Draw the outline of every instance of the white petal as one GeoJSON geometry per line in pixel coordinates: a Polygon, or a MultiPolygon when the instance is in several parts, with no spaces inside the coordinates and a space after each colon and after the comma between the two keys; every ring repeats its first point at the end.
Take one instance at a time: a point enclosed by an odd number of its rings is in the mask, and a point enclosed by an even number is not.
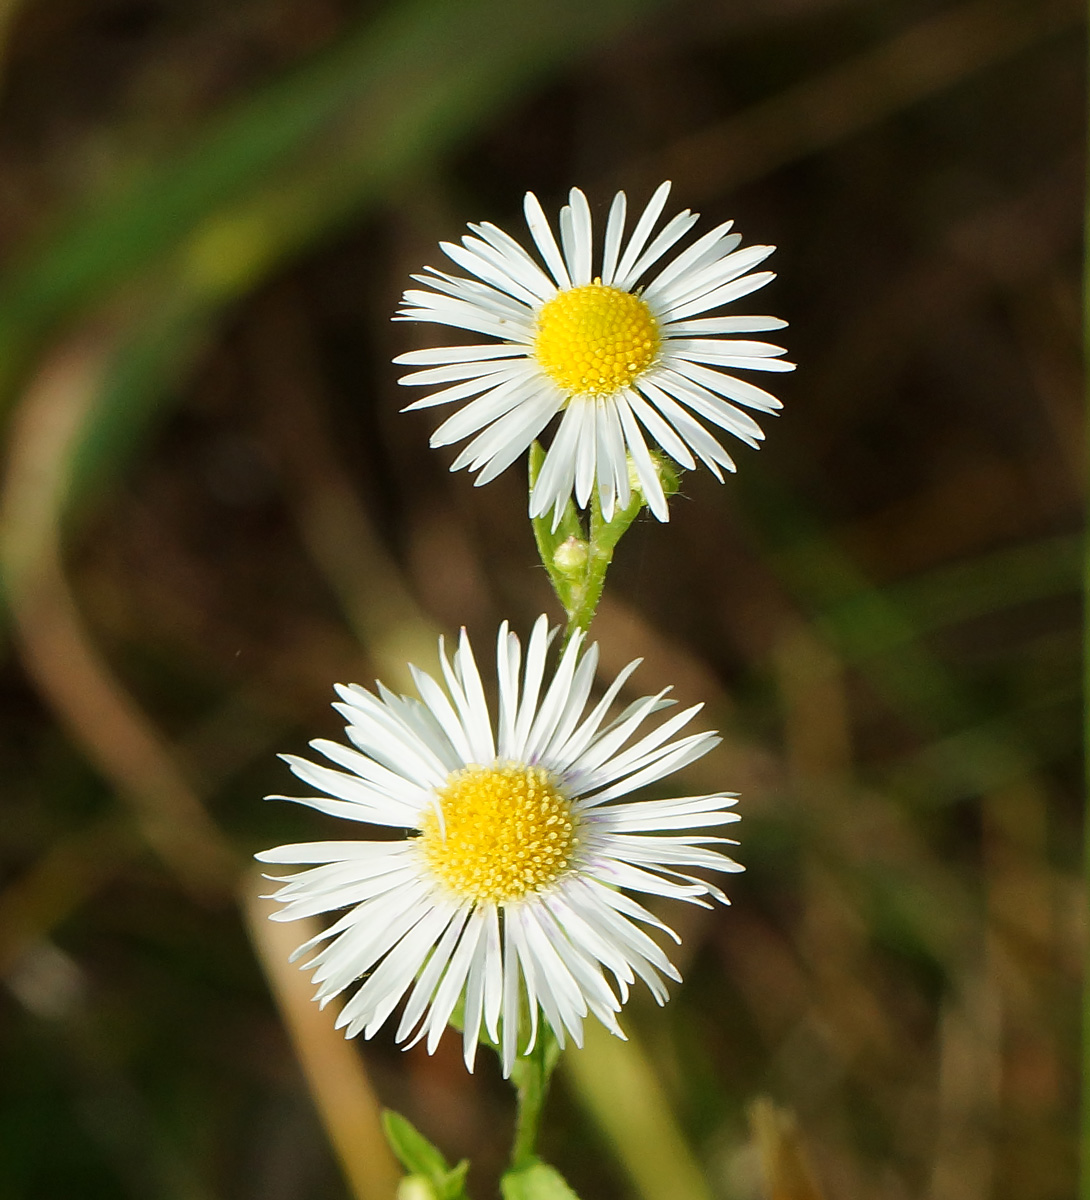
{"type": "Polygon", "coordinates": [[[454,905],[437,905],[392,948],[354,995],[345,1008],[355,1008],[346,1036],[353,1036],[355,1029],[362,1028],[366,1038],[372,1037],[385,1022],[415,979],[429,954],[450,924],[455,912],[454,905]]]}
{"type": "Polygon", "coordinates": [[[562,398],[555,389],[528,386],[519,403],[485,429],[461,451],[451,466],[452,472],[468,465],[472,471],[487,465],[485,474],[477,481],[478,485],[496,476],[522,454],[553,417],[562,403],[562,398]]]}
{"type": "Polygon", "coordinates": [[[631,502],[631,489],[624,436],[621,428],[617,398],[609,397],[601,401],[596,407],[595,415],[596,453],[598,468],[599,498],[603,516],[606,521],[612,520],[615,508],[626,509],[631,502]]]}
{"type": "Polygon", "coordinates": [[[421,697],[442,727],[457,755],[464,762],[475,761],[475,757],[463,722],[446,692],[435,680],[415,666],[409,666],[413,680],[421,697]]]}
{"type": "Polygon", "coordinates": [[[559,288],[566,289],[572,286],[571,280],[547,219],[536,196],[531,192],[527,192],[524,202],[524,211],[527,224],[534,241],[559,288]]]}
{"type": "Polygon", "coordinates": [[[732,281],[713,291],[701,295],[683,304],[671,305],[665,318],[670,321],[677,321],[724,305],[751,293],[769,283],[775,276],[774,272],[767,271],[754,273],[732,281]]]}
{"type": "Polygon", "coordinates": [[[626,290],[631,290],[646,271],[672,246],[692,228],[700,216],[686,210],[676,216],[664,227],[625,275],[616,281],[616,286],[626,290]]]}
{"type": "Polygon", "coordinates": [[[492,1041],[497,1044],[500,1039],[500,1021],[504,988],[503,963],[497,909],[493,906],[486,906],[481,919],[484,925],[485,950],[484,965],[484,1017],[485,1027],[492,1041]]]}
{"type": "Polygon", "coordinates": [[[538,264],[516,240],[492,223],[484,222],[479,225],[470,225],[471,229],[504,255],[512,270],[517,271],[521,280],[527,288],[535,294],[541,302],[546,302],[557,294],[556,283],[546,275],[538,264]]]}
{"type": "Polygon", "coordinates": [[[625,395],[630,408],[661,448],[683,467],[693,469],[696,464],[684,441],[668,422],[633,389],[625,395]]]}
{"type": "Polygon", "coordinates": [[[420,972],[407,1002],[395,1035],[395,1041],[403,1042],[410,1036],[420,1021],[432,999],[441,975],[448,965],[454,949],[470,916],[471,908],[468,903],[459,908],[434,947],[426,965],[420,972]]]}
{"type": "MultiPolygon", "coordinates": [[[[541,747],[539,755],[542,761],[551,764],[564,756],[571,737],[585,710],[595,678],[599,656],[598,646],[595,642],[578,655],[578,664],[567,692],[565,705],[546,744],[541,747]]],[[[582,648],[583,636],[576,634],[565,653],[569,653],[573,644],[578,649],[582,648]]]]}
{"type": "Polygon", "coordinates": [[[328,841],[289,844],[255,854],[254,858],[263,863],[278,864],[338,863],[348,859],[368,859],[385,858],[398,847],[397,843],[354,841],[328,841]]]}
{"type": "Polygon", "coordinates": [[[679,277],[653,295],[649,302],[663,307],[672,312],[686,304],[720,291],[724,286],[744,275],[774,252],[774,246],[750,246],[709,263],[698,270],[679,277]]]}
{"type": "Polygon", "coordinates": [[[461,408],[436,429],[429,440],[431,446],[445,446],[477,433],[480,429],[493,424],[508,413],[526,402],[534,388],[534,383],[515,376],[490,389],[487,393],[461,408]]]}
{"type": "Polygon", "coordinates": [[[525,749],[536,713],[545,666],[545,656],[551,639],[547,617],[543,614],[535,622],[527,648],[526,660],[520,705],[515,727],[512,749],[517,758],[526,761],[525,749]]]}
{"type": "Polygon", "coordinates": [[[497,659],[498,717],[498,751],[500,758],[509,760],[518,756],[515,747],[515,727],[518,711],[519,672],[521,661],[521,645],[516,635],[510,632],[508,624],[505,620],[499,630],[496,655],[497,659]]]}
{"type": "Polygon", "coordinates": [[[644,293],[653,297],[659,294],[676,278],[698,269],[705,263],[724,257],[741,242],[741,235],[729,233],[734,221],[727,221],[704,234],[660,271],[648,285],[644,293]]]}
{"type": "Polygon", "coordinates": [[[716,439],[694,418],[660,388],[649,375],[640,380],[640,391],[670,423],[690,448],[709,468],[717,479],[722,483],[722,476],[718,468],[720,465],[733,472],[735,468],[733,461],[716,439]]]}
{"type": "MultiPolygon", "coordinates": [[[[457,700],[464,696],[463,719],[470,739],[475,761],[486,763],[495,758],[495,746],[492,731],[492,724],[483,686],[465,627],[460,632],[458,651],[455,656],[455,668],[460,688],[456,691],[452,688],[452,694],[457,700]]],[[[448,686],[453,682],[448,678],[448,686]]]]}
{"type": "Polygon", "coordinates": [[[476,944],[475,937],[463,936],[452,956],[444,977],[437,990],[426,1023],[428,1052],[432,1054],[448,1022],[452,1011],[463,989],[470,966],[475,954],[476,944]]]}
{"type": "Polygon", "coordinates": [[[615,278],[624,278],[632,269],[643,250],[654,226],[662,212],[671,187],[670,182],[664,182],[655,191],[640,217],[635,227],[618,265],[615,278]]]}
{"type": "Polygon", "coordinates": [[[750,446],[757,447],[764,438],[763,431],[751,417],[711,392],[701,385],[688,379],[677,370],[662,369],[656,373],[655,382],[681,403],[691,408],[700,416],[727,430],[750,446]]]}
{"type": "Polygon", "coordinates": [[[541,515],[570,496],[574,484],[578,446],[577,440],[582,428],[579,406],[570,404],[564,412],[557,432],[547,453],[530,498],[530,517],[541,515]]]}
{"type": "Polygon", "coordinates": [[[438,347],[422,349],[406,352],[394,358],[393,363],[399,365],[438,365],[454,363],[468,363],[526,355],[525,347],[518,345],[506,345],[498,343],[490,343],[485,345],[438,347]]]}
{"type": "Polygon", "coordinates": [[[532,726],[522,745],[520,757],[532,762],[542,758],[544,749],[552,739],[557,725],[565,711],[578,660],[578,656],[583,637],[582,632],[577,632],[566,647],[546,693],[540,704],[532,726]]]}
{"type": "Polygon", "coordinates": [[[782,404],[778,399],[762,389],[724,373],[710,370],[693,363],[677,361],[672,368],[686,378],[704,386],[709,390],[723,395],[736,402],[764,412],[772,412],[782,408],[782,404]]]}
{"type": "MultiPolygon", "coordinates": [[[[567,772],[577,763],[579,757],[597,734],[602,722],[620,691],[630,676],[643,660],[637,658],[625,666],[615,679],[594,709],[585,718],[579,726],[563,744],[550,749],[550,760],[558,771],[567,772]]],[[[597,654],[596,643],[591,649],[597,654]]]]}
{"type": "Polygon", "coordinates": [[[482,1022],[488,963],[488,948],[482,911],[479,907],[474,913],[471,926],[466,933],[466,938],[472,938],[472,949],[466,981],[463,1023],[463,1055],[467,1070],[472,1071],[482,1022]]]}
{"type": "Polygon", "coordinates": [[[509,1077],[518,1048],[520,1017],[520,976],[517,951],[505,927],[502,956],[502,1029],[501,1058],[504,1077],[509,1077]]]}
{"type": "Polygon", "coordinates": [[[724,810],[725,806],[733,805],[737,798],[730,794],[719,793],[705,796],[638,801],[601,806],[595,813],[596,821],[613,829],[629,831],[649,831],[696,828],[736,822],[739,818],[738,814],[724,810]]]}
{"type": "Polygon", "coordinates": [[[657,519],[666,522],[669,518],[668,507],[657,469],[650,455],[630,407],[630,393],[617,403],[620,420],[624,431],[623,436],[633,463],[644,499],[657,519]]]}
{"type": "Polygon", "coordinates": [[[604,247],[601,280],[607,286],[613,285],[626,215],[626,194],[622,191],[618,191],[615,196],[608,216],[604,240],[604,247]]]}
{"type": "Polygon", "coordinates": [[[731,333],[743,333],[776,330],[784,328],[789,324],[781,319],[769,316],[729,316],[714,318],[695,318],[666,323],[663,327],[663,336],[669,338],[685,336],[698,336],[731,333]]]}
{"type": "MultiPolygon", "coordinates": [[[[494,362],[473,361],[448,364],[413,372],[398,378],[398,384],[405,386],[430,386],[437,383],[447,383],[459,380],[490,380],[497,376],[503,377],[524,368],[518,363],[513,364],[505,358],[494,362]]],[[[510,347],[521,355],[526,354],[523,347],[510,347]]]]}
{"type": "Polygon", "coordinates": [[[573,282],[577,287],[591,283],[592,267],[592,220],[590,208],[585,195],[579,188],[573,188],[569,195],[569,201],[572,220],[573,247],[569,267],[573,282]]]}
{"type": "Polygon", "coordinates": [[[447,387],[406,405],[401,411],[406,412],[429,408],[466,399],[479,393],[492,393],[511,381],[516,384],[521,380],[525,382],[537,375],[526,362],[511,364],[507,371],[481,375],[465,382],[447,387]]]}
{"type": "Polygon", "coordinates": [[[440,247],[454,262],[492,287],[511,296],[517,301],[531,308],[536,307],[539,299],[505,268],[496,265],[494,251],[485,243],[473,238],[463,238],[463,245],[441,242],[440,247]]]}

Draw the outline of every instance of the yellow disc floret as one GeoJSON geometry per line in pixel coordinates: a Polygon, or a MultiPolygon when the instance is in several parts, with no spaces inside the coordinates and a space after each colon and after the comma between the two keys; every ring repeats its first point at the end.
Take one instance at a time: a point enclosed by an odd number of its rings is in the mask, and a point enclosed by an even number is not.
{"type": "Polygon", "coordinates": [[[639,296],[595,281],[590,284],[563,291],[543,306],[538,317],[534,354],[545,373],[570,394],[610,395],[629,385],[655,361],[661,342],[658,324],[648,305],[639,296]]]}
{"type": "Polygon", "coordinates": [[[517,900],[554,882],[570,867],[576,845],[575,822],[569,802],[550,773],[541,767],[499,762],[489,766],[470,765],[451,774],[421,818],[420,848],[431,870],[442,883],[459,896],[483,902],[501,903],[517,900]]]}

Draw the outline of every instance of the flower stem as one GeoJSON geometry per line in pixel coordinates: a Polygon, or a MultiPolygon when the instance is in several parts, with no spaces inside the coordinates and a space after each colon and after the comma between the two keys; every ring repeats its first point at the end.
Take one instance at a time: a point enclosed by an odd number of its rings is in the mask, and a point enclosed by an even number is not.
{"type": "Polygon", "coordinates": [[[605,579],[617,544],[643,506],[642,495],[635,495],[628,507],[615,513],[613,519],[607,522],[603,519],[597,492],[592,495],[590,515],[590,534],[586,569],[584,578],[572,597],[572,603],[568,610],[568,622],[564,636],[565,646],[577,630],[586,633],[593,619],[604,589],[605,579]]]}
{"type": "MultiPolygon", "coordinates": [[[[634,490],[628,507],[617,511],[608,522],[603,517],[596,489],[591,498],[588,535],[573,504],[570,500],[555,527],[550,513],[533,518],[532,523],[539,556],[568,618],[563,640],[565,646],[577,631],[587,632],[601,599],[606,577],[616,546],[644,505],[643,495],[634,490]]],[[[544,459],[544,450],[535,442],[531,448],[529,464],[530,487],[532,491],[544,459]]]]}
{"type": "Polygon", "coordinates": [[[559,1058],[559,1047],[551,1030],[544,1021],[539,1029],[539,1037],[532,1052],[515,1060],[511,1075],[517,1091],[517,1110],[515,1134],[511,1157],[511,1168],[516,1169],[528,1166],[537,1160],[536,1145],[542,1111],[552,1073],[559,1058]]]}

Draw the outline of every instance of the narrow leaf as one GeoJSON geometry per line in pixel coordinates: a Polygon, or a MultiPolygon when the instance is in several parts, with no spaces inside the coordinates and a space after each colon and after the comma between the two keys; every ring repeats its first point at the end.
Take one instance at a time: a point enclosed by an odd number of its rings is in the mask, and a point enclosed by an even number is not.
{"type": "Polygon", "coordinates": [[[395,1155],[410,1174],[424,1176],[434,1184],[445,1181],[451,1170],[441,1152],[431,1143],[406,1119],[396,1112],[385,1110],[382,1115],[383,1124],[387,1139],[395,1155]]]}

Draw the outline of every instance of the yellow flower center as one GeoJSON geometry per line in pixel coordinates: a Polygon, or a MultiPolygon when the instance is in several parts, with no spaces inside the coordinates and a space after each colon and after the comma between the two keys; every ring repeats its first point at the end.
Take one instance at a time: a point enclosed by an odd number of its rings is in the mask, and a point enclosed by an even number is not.
{"type": "Polygon", "coordinates": [[[437,794],[437,806],[426,809],[421,819],[421,850],[434,875],[454,893],[477,901],[501,903],[517,900],[554,882],[570,867],[577,841],[571,806],[548,771],[540,767],[498,762],[488,767],[472,765],[452,773],[437,794]]]}
{"type": "Polygon", "coordinates": [[[544,372],[570,394],[610,395],[629,385],[654,362],[660,347],[659,325],[647,304],[637,295],[595,282],[563,291],[543,306],[538,317],[534,353],[544,372]]]}

